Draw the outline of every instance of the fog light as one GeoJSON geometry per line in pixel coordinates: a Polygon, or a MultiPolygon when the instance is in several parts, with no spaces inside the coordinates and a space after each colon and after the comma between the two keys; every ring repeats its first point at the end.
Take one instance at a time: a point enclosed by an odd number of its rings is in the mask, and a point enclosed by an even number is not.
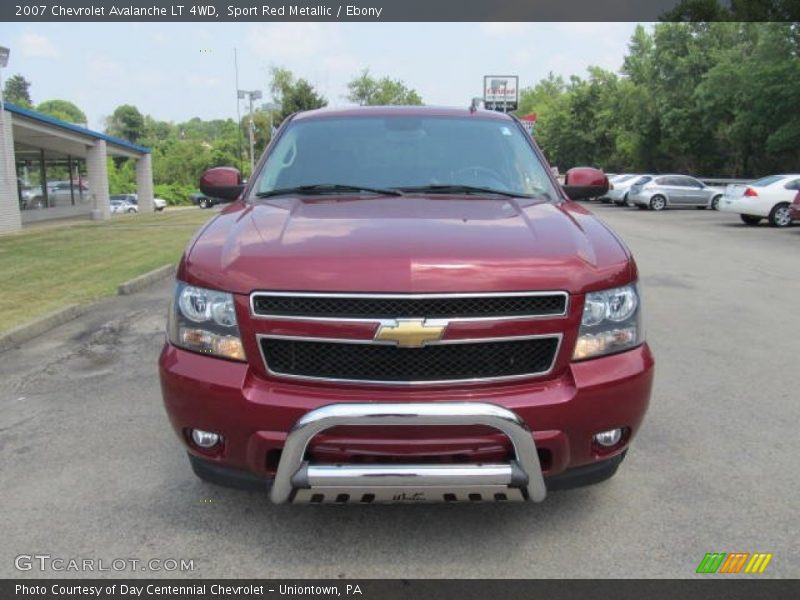
{"type": "Polygon", "coordinates": [[[192,429],[191,436],[194,443],[201,448],[210,448],[218,444],[221,439],[220,435],[213,432],[209,432],[197,429],[192,429]]]}
{"type": "Polygon", "coordinates": [[[601,446],[608,448],[612,447],[618,444],[622,437],[622,429],[619,428],[602,432],[595,434],[593,438],[594,442],[601,446]]]}

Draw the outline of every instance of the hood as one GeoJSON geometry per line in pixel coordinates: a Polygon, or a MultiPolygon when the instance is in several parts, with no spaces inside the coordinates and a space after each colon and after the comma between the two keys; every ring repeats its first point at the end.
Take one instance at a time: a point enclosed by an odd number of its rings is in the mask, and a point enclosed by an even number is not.
{"type": "Polygon", "coordinates": [[[179,278],[194,284],[244,294],[257,290],[419,293],[564,290],[575,293],[621,285],[635,277],[634,267],[626,248],[600,221],[574,202],[554,203],[506,198],[485,198],[436,195],[392,197],[281,197],[255,204],[235,203],[205,226],[190,246],[179,270],[179,278]]]}

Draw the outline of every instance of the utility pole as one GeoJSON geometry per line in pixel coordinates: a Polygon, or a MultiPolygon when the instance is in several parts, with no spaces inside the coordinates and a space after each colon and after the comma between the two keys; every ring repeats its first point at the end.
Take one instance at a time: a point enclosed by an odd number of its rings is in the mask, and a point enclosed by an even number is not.
{"type": "Polygon", "coordinates": [[[253,101],[261,98],[263,93],[259,90],[238,90],[238,98],[241,99],[247,98],[249,103],[249,133],[250,155],[251,170],[250,173],[252,177],[254,170],[255,164],[254,147],[255,141],[254,137],[255,129],[253,118],[253,101]]]}
{"type": "Polygon", "coordinates": [[[240,171],[243,170],[242,155],[242,142],[241,123],[240,104],[239,100],[243,97],[239,89],[238,58],[237,50],[234,46],[235,83],[237,92],[237,135],[238,143],[239,165],[240,171]]]}

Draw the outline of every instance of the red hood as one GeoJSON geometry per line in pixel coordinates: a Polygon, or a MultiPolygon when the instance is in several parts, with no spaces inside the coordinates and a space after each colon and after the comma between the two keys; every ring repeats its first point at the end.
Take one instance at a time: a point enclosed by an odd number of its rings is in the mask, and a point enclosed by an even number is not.
{"type": "Polygon", "coordinates": [[[576,203],[552,204],[510,199],[484,199],[449,196],[364,197],[275,198],[253,206],[237,202],[211,221],[197,237],[184,259],[178,277],[193,284],[245,294],[255,290],[378,292],[416,293],[549,290],[556,289],[577,293],[625,284],[635,277],[635,268],[626,249],[602,223],[576,203]]]}

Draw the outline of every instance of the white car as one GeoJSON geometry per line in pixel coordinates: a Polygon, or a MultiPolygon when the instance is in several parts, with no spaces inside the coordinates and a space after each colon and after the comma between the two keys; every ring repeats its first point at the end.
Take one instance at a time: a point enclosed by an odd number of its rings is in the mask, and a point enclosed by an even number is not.
{"type": "Polygon", "coordinates": [[[720,211],[738,213],[742,221],[748,225],[756,225],[765,217],[773,227],[788,227],[792,222],[792,216],[789,207],[800,188],[800,174],[785,174],[768,176],[746,184],[728,185],[719,205],[720,211]]]}
{"type": "Polygon", "coordinates": [[[130,202],[123,200],[110,200],[110,212],[113,214],[136,213],[138,212],[138,207],[130,202]]]}
{"type": "Polygon", "coordinates": [[[632,185],[636,184],[643,185],[652,180],[653,175],[637,174],[628,174],[616,177],[613,182],[613,188],[607,192],[606,197],[617,206],[624,206],[628,205],[628,193],[632,185]]]}
{"type": "MultiPolygon", "coordinates": [[[[128,194],[121,194],[113,195],[109,198],[112,202],[117,201],[127,202],[136,206],[138,211],[138,195],[134,193],[130,193],[128,194]]],[[[159,198],[153,198],[153,211],[160,212],[166,208],[167,204],[166,200],[159,198]]]]}

